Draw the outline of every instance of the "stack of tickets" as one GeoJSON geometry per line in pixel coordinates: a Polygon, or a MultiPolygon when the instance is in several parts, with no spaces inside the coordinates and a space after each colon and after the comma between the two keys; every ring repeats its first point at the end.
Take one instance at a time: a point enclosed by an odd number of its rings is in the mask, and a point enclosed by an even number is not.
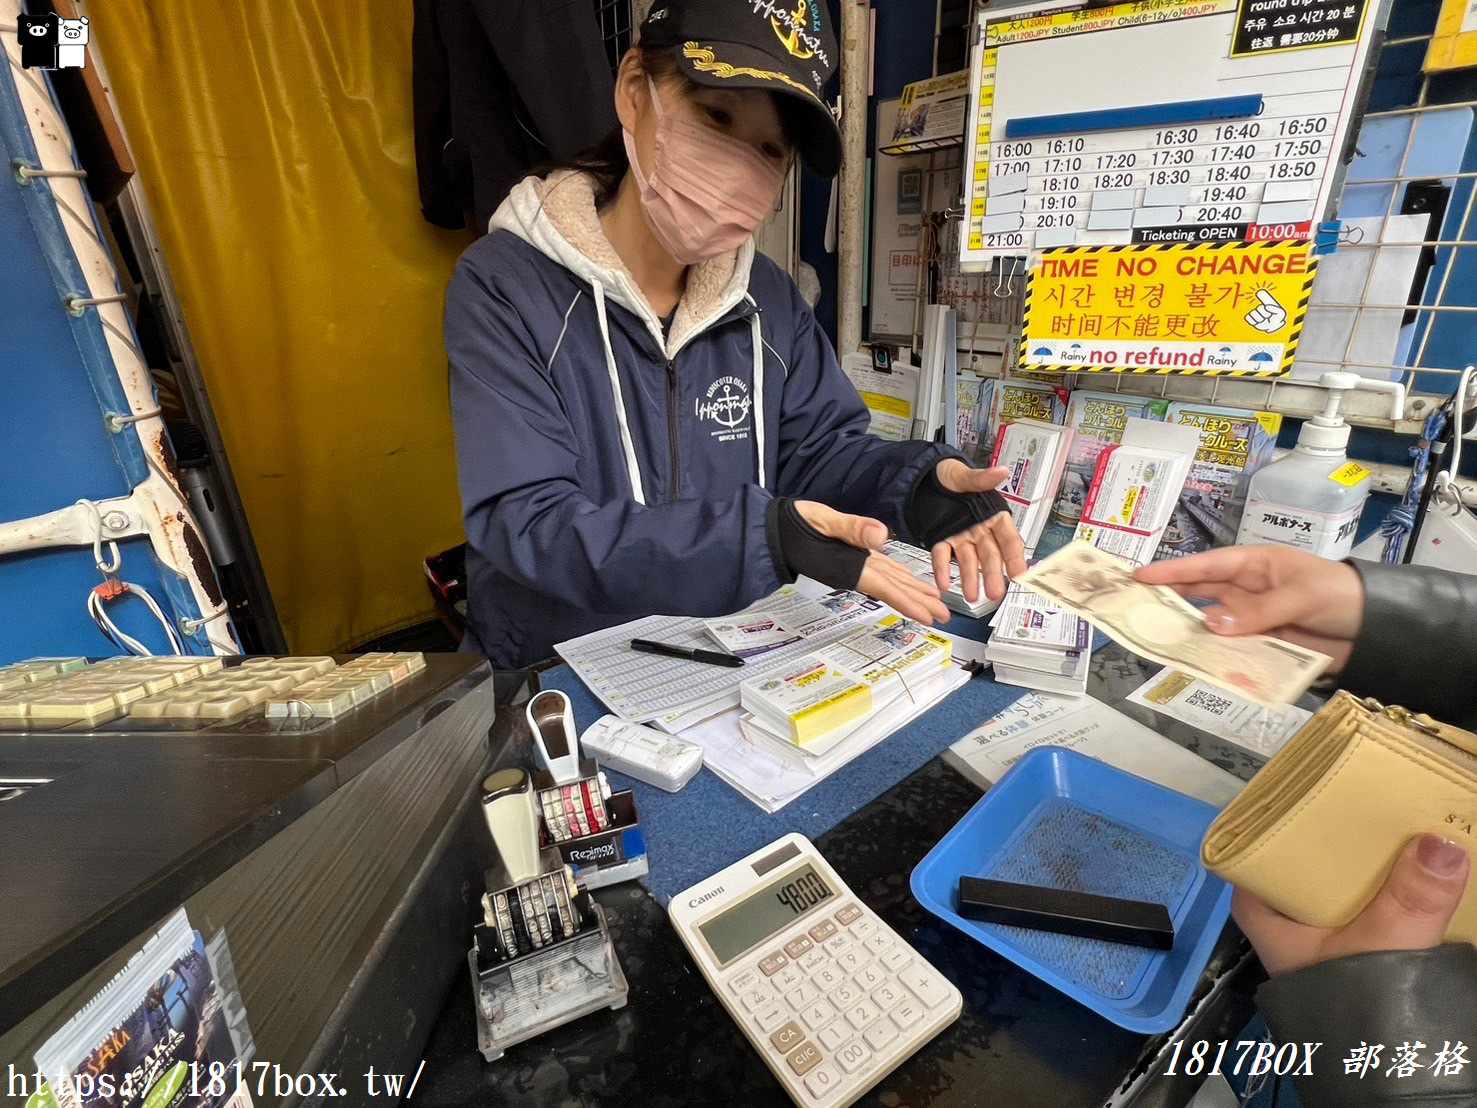
{"type": "Polygon", "coordinates": [[[1091,624],[1059,606],[1053,601],[1012,583],[1003,602],[991,622],[992,633],[985,652],[998,682],[1036,690],[1079,696],[1086,691],[1093,633],[1091,624]]]}

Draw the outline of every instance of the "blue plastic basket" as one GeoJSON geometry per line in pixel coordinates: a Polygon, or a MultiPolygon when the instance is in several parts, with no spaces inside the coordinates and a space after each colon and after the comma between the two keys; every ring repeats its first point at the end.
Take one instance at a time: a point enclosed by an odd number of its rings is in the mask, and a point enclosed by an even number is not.
{"type": "Polygon", "coordinates": [[[1231,888],[1204,869],[1199,860],[1200,841],[1218,812],[1212,806],[1063,748],[1033,750],[1010,769],[913,870],[910,886],[920,905],[966,934],[1116,1024],[1141,1033],[1164,1033],[1179,1024],[1229,915],[1231,888]],[[965,919],[956,910],[959,877],[975,876],[1166,904],[1175,928],[1175,948],[1164,951],[965,919]]]}

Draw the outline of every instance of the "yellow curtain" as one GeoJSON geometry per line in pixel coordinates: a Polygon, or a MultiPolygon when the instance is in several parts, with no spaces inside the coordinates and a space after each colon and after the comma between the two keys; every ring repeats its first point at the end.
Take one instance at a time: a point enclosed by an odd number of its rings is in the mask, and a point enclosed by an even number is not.
{"type": "Polygon", "coordinates": [[[413,155],[409,1],[271,0],[225,3],[196,0],[98,0],[89,6],[93,47],[102,54],[151,206],[289,646],[299,654],[332,650],[426,617],[430,604],[420,560],[461,540],[445,362],[440,330],[443,292],[456,256],[470,239],[430,227],[420,216],[413,155]]]}

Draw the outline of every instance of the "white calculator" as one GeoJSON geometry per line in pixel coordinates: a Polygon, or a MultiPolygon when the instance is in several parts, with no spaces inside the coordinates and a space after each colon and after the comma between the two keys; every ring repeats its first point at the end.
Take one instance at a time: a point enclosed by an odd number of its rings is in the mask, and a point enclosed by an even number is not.
{"type": "Polygon", "coordinates": [[[713,990],[793,1099],[800,1105],[839,1108],[850,1104],[958,1017],[962,1009],[962,995],[851,892],[806,837],[792,833],[672,898],[669,912],[676,930],[713,990]]]}

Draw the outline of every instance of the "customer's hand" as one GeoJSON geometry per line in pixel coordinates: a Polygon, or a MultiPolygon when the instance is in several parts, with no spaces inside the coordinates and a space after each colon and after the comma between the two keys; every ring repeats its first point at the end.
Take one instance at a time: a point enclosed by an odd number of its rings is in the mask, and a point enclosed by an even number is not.
{"type": "Polygon", "coordinates": [[[1354,568],[1281,546],[1254,546],[1220,549],[1182,559],[1165,560],[1140,569],[1134,575],[1143,583],[1172,586],[1180,594],[1219,601],[1205,613],[1210,629],[1224,635],[1266,633],[1319,651],[1334,658],[1333,673],[1344,668],[1363,621],[1364,597],[1361,579],[1354,568]]]}
{"type": "MultiPolygon", "coordinates": [[[[948,591],[951,579],[950,561],[958,562],[963,595],[970,604],[978,601],[982,574],[985,594],[989,599],[998,601],[1004,597],[1006,589],[1005,571],[1014,577],[1027,571],[1024,545],[1009,511],[1001,512],[933,546],[931,551],[935,575],[940,591],[948,591]]],[[[1010,471],[1005,467],[976,469],[957,459],[944,459],[935,470],[935,478],[944,489],[959,494],[992,492],[1009,479],[1010,471]]]]}
{"type": "Polygon", "coordinates": [[[1232,910],[1236,922],[1251,941],[1269,974],[1282,974],[1336,958],[1377,951],[1430,949],[1439,945],[1463,897],[1472,862],[1466,850],[1458,844],[1429,833],[1411,840],[1398,858],[1380,891],[1359,916],[1342,928],[1317,928],[1295,922],[1239,888],[1233,893],[1232,910]]]}
{"type": "Polygon", "coordinates": [[[795,501],[795,507],[806,522],[822,535],[859,549],[872,552],[867,559],[856,587],[857,591],[885,603],[902,615],[926,625],[948,621],[949,612],[940,599],[940,590],[912,575],[904,566],[877,552],[888,540],[888,529],[881,521],[863,516],[844,514],[815,501],[795,501]]]}

